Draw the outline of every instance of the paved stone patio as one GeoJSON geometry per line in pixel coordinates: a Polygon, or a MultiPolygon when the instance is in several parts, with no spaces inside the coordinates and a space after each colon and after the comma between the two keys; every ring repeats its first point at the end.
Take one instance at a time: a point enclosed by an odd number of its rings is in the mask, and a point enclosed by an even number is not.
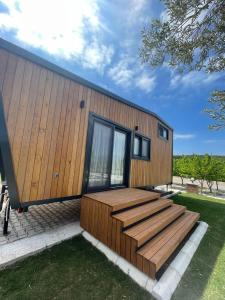
{"type": "Polygon", "coordinates": [[[10,234],[4,237],[2,233],[3,221],[3,215],[0,215],[0,246],[9,243],[13,242],[20,239],[36,235],[45,232],[63,225],[71,224],[79,220],[80,210],[80,200],[71,200],[62,202],[47,204],[30,206],[28,212],[24,213],[19,213],[15,210],[11,210],[10,214],[9,229],[10,234]]]}

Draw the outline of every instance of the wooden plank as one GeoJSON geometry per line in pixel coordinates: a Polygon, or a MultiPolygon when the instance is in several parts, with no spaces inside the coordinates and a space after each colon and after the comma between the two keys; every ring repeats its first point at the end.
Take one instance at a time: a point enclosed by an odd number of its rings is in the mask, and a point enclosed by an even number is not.
{"type": "MultiPolygon", "coordinates": [[[[72,167],[73,173],[71,173],[71,183],[70,181],[71,187],[71,193],[76,194],[78,193],[79,178],[80,169],[81,165],[82,157],[82,150],[84,154],[85,152],[85,146],[83,150],[83,141],[85,140],[84,133],[84,129],[86,129],[85,125],[85,121],[87,122],[86,117],[87,119],[87,115],[88,107],[87,109],[88,101],[86,100],[85,107],[79,111],[80,118],[79,119],[79,124],[77,124],[77,129],[78,129],[76,137],[76,148],[74,148],[74,164],[75,168],[73,168],[72,167]]],[[[80,91],[79,99],[83,99],[87,99],[87,92],[88,92],[87,88],[85,88],[81,90],[80,91]]],[[[81,189],[80,187],[79,192],[80,193],[81,193],[81,189]]]]}
{"type": "MultiPolygon", "coordinates": [[[[15,129],[17,124],[16,123],[19,105],[20,104],[21,94],[23,79],[24,74],[25,62],[23,59],[19,58],[15,73],[14,83],[13,83],[11,99],[9,108],[8,117],[7,116],[8,121],[7,124],[9,140],[12,147],[13,141],[15,129]]],[[[15,164],[14,156],[13,160],[15,164]]]]}
{"type": "Polygon", "coordinates": [[[126,252],[125,256],[126,260],[128,260],[130,263],[131,259],[131,242],[130,238],[126,236],[125,239],[125,244],[126,250],[125,248],[126,252]]]}
{"type": "Polygon", "coordinates": [[[82,146],[80,154],[77,158],[80,163],[77,164],[77,165],[79,172],[79,176],[78,178],[77,185],[75,180],[74,185],[74,193],[80,194],[82,193],[83,175],[85,162],[86,148],[87,133],[88,123],[89,110],[90,104],[91,91],[89,88],[87,92],[87,97],[85,114],[84,119],[83,131],[82,138],[83,136],[82,146]]]}
{"type": "Polygon", "coordinates": [[[33,66],[33,69],[31,83],[29,91],[29,102],[26,114],[25,121],[26,126],[24,126],[23,137],[22,136],[21,148],[19,158],[18,167],[16,171],[16,176],[18,189],[20,197],[20,201],[25,201],[29,199],[24,199],[22,195],[25,183],[26,172],[26,168],[28,163],[28,159],[30,147],[30,143],[32,131],[32,125],[35,109],[35,104],[37,93],[39,81],[40,76],[41,68],[37,67],[38,66],[33,66]]]}
{"type": "Polygon", "coordinates": [[[111,216],[112,210],[109,206],[108,209],[109,216],[108,223],[108,238],[107,236],[108,245],[111,249],[112,247],[112,234],[113,220],[111,216]]]}
{"type": "Polygon", "coordinates": [[[32,64],[26,61],[25,66],[24,75],[22,84],[21,95],[21,100],[18,108],[18,112],[16,122],[15,132],[14,134],[12,148],[12,154],[14,158],[14,169],[17,175],[20,154],[22,143],[23,136],[24,132],[24,127],[26,126],[25,119],[26,121],[26,116],[29,103],[29,92],[31,84],[33,68],[32,64]]]}
{"type": "MultiPolygon", "coordinates": [[[[9,53],[7,68],[5,72],[4,81],[2,89],[3,101],[4,105],[5,119],[8,120],[8,113],[11,100],[12,96],[14,82],[16,71],[18,61],[18,57],[15,56],[9,53]]],[[[7,127],[8,129],[8,125],[7,123],[7,127]]]]}
{"type": "Polygon", "coordinates": [[[116,231],[117,227],[116,220],[114,219],[112,219],[112,243],[111,247],[115,252],[116,250],[116,231]]]}
{"type": "Polygon", "coordinates": [[[48,115],[50,103],[50,99],[53,81],[53,73],[49,71],[47,72],[46,81],[43,103],[39,128],[37,141],[37,145],[35,158],[33,170],[31,186],[29,199],[32,201],[32,200],[36,200],[38,198],[37,193],[38,195],[39,182],[41,170],[42,159],[44,154],[43,153],[44,149],[47,126],[48,115]]]}
{"type": "Polygon", "coordinates": [[[116,251],[120,256],[120,252],[121,236],[122,230],[121,230],[122,228],[121,223],[120,221],[116,221],[116,251]]]}
{"type": "Polygon", "coordinates": [[[182,206],[178,205],[174,205],[161,212],[149,219],[125,231],[126,236],[127,235],[136,241],[137,246],[140,247],[142,244],[155,235],[185,212],[186,208],[182,206]]]}
{"type": "Polygon", "coordinates": [[[62,157],[61,158],[63,144],[65,131],[66,118],[67,118],[66,114],[69,97],[69,92],[70,82],[66,79],[62,98],[62,106],[60,118],[59,125],[56,142],[55,155],[53,167],[53,174],[58,174],[58,176],[53,176],[52,179],[51,187],[50,192],[50,198],[58,197],[57,196],[57,189],[59,178],[62,177],[63,179],[63,172],[61,175],[60,170],[60,164],[62,157]]]}
{"type": "Polygon", "coordinates": [[[121,221],[123,227],[126,227],[139,221],[163,209],[172,205],[172,200],[162,199],[161,200],[157,200],[134,208],[132,208],[126,211],[113,215],[113,219],[114,218],[121,221]]]}
{"type": "Polygon", "coordinates": [[[53,128],[55,111],[56,107],[56,102],[55,100],[57,96],[57,91],[60,78],[58,75],[54,75],[53,78],[52,86],[51,90],[49,106],[48,111],[47,121],[47,125],[45,131],[45,139],[43,153],[41,163],[41,168],[39,178],[38,188],[37,199],[44,199],[44,193],[47,175],[48,166],[48,162],[50,154],[50,150],[51,138],[53,128]]]}
{"type": "Polygon", "coordinates": [[[31,137],[30,141],[28,158],[27,162],[26,173],[23,190],[22,197],[25,201],[29,201],[30,199],[30,193],[32,181],[33,170],[37,145],[37,141],[42,110],[42,106],[44,97],[44,93],[46,81],[47,72],[45,69],[41,69],[39,82],[37,91],[36,96],[37,94],[36,99],[34,115],[32,123],[31,137]]]}
{"type": "Polygon", "coordinates": [[[69,190],[68,189],[70,177],[70,174],[71,164],[74,164],[73,155],[74,139],[74,135],[76,135],[76,130],[75,132],[76,126],[76,120],[78,117],[78,113],[76,113],[78,108],[78,100],[79,86],[76,84],[72,83],[71,86],[69,93],[69,98],[73,99],[72,100],[72,106],[71,111],[70,124],[68,134],[69,132],[68,139],[68,145],[65,158],[65,162],[64,175],[61,193],[62,196],[66,196],[70,194],[69,190]]]}
{"type": "Polygon", "coordinates": [[[52,127],[53,127],[51,135],[50,145],[50,149],[48,163],[46,178],[44,193],[44,199],[48,199],[51,198],[51,185],[55,178],[56,177],[58,177],[58,173],[53,173],[54,170],[53,170],[56,152],[56,148],[58,135],[60,116],[62,108],[63,96],[65,85],[65,80],[61,78],[60,78],[58,87],[57,91],[56,104],[53,122],[52,127]]]}
{"type": "MultiPolygon", "coordinates": [[[[76,164],[75,166],[77,149],[78,142],[79,130],[79,126],[80,122],[81,112],[79,108],[79,99],[82,99],[83,91],[83,87],[81,86],[76,87],[78,88],[76,95],[76,97],[74,101],[76,101],[76,105],[75,107],[76,111],[75,115],[76,117],[73,123],[73,129],[72,127],[73,133],[73,139],[71,139],[72,144],[71,161],[70,159],[69,174],[68,179],[66,183],[67,189],[67,193],[70,195],[72,195],[73,191],[73,183],[74,175],[76,171],[76,164]]],[[[77,172],[79,171],[78,169],[77,172]]]]}
{"type": "Polygon", "coordinates": [[[124,233],[122,233],[121,236],[121,245],[120,252],[121,256],[125,258],[126,256],[126,237],[124,233]]]}
{"type": "Polygon", "coordinates": [[[186,222],[185,225],[178,229],[175,233],[172,238],[168,240],[164,246],[159,249],[157,253],[153,254],[155,255],[151,257],[150,271],[151,273],[159,270],[160,268],[166,261],[179,245],[185,237],[190,231],[197,221],[199,217],[199,215],[195,213],[190,213],[190,216],[186,222]]]}
{"type": "Polygon", "coordinates": [[[0,90],[2,91],[5,75],[7,67],[8,62],[9,54],[8,52],[2,49],[0,49],[0,90]]]}
{"type": "Polygon", "coordinates": [[[151,192],[138,189],[126,188],[128,189],[123,189],[108,191],[106,192],[94,193],[86,195],[88,197],[106,204],[112,207],[113,211],[119,210],[127,207],[131,207],[132,205],[141,204],[148,201],[155,200],[159,198],[159,194],[151,192]]]}
{"type": "Polygon", "coordinates": [[[135,267],[137,263],[137,256],[136,252],[137,248],[137,244],[136,241],[130,238],[131,242],[131,262],[135,267]]]}
{"type": "Polygon", "coordinates": [[[59,197],[63,196],[62,190],[63,186],[64,178],[65,174],[65,170],[67,158],[67,151],[69,147],[69,143],[71,143],[71,140],[69,140],[70,134],[70,128],[72,115],[73,99],[73,94],[72,96],[73,88],[73,84],[70,80],[69,92],[68,97],[68,102],[66,114],[66,122],[65,126],[63,142],[62,146],[62,150],[61,154],[60,161],[59,173],[60,175],[58,179],[57,190],[57,197],[59,197]]]}

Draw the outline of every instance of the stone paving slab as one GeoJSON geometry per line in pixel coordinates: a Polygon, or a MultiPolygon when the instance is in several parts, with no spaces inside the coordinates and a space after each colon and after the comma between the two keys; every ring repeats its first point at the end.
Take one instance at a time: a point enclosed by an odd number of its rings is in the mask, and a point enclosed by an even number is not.
{"type": "Polygon", "coordinates": [[[80,212],[80,200],[75,199],[75,200],[39,205],[34,205],[29,207],[28,212],[23,213],[19,213],[15,210],[11,210],[10,214],[9,227],[8,226],[9,234],[5,237],[2,232],[3,224],[3,218],[4,216],[0,214],[0,247],[6,244],[11,243],[24,238],[34,236],[48,231],[59,227],[65,225],[73,223],[79,220],[80,212]]]}
{"type": "Polygon", "coordinates": [[[69,224],[59,226],[51,230],[29,237],[15,241],[12,243],[7,243],[1,246],[0,247],[0,269],[3,269],[8,266],[18,261],[26,258],[32,255],[34,255],[61,242],[72,238],[79,234],[83,231],[78,220],[69,224]]]}

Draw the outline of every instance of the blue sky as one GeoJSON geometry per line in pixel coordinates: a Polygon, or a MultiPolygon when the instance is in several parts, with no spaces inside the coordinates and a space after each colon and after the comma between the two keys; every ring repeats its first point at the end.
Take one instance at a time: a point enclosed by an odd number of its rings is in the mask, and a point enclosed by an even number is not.
{"type": "Polygon", "coordinates": [[[100,0],[66,0],[62,1],[44,0],[0,0],[0,36],[73,72],[92,82],[157,113],[174,128],[174,154],[208,153],[225,155],[225,131],[208,131],[208,126],[211,121],[207,114],[202,110],[208,106],[207,100],[214,89],[224,89],[224,74],[207,74],[200,72],[191,72],[187,74],[180,75],[165,65],[155,70],[141,64],[138,54],[141,43],[141,30],[153,17],[161,17],[165,14],[161,1],[151,0],[116,0],[112,1],[100,0]]]}

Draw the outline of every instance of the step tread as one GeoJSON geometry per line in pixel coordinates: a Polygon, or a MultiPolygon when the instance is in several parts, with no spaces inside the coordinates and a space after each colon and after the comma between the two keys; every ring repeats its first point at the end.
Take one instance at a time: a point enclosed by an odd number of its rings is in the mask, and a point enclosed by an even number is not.
{"type": "Polygon", "coordinates": [[[182,214],[186,211],[186,207],[179,205],[175,204],[171,204],[173,205],[171,206],[154,216],[140,223],[125,231],[124,234],[125,234],[136,241],[137,245],[137,247],[139,247],[144,243],[155,235],[164,228],[171,223],[176,219],[182,214]]]}
{"type": "Polygon", "coordinates": [[[95,193],[87,194],[84,196],[105,204],[111,207],[113,212],[114,211],[115,211],[130,207],[139,204],[158,199],[161,196],[157,193],[133,188],[128,188],[124,189],[114,190],[108,191],[95,193]]]}
{"type": "Polygon", "coordinates": [[[142,205],[117,214],[113,215],[113,217],[121,222],[123,227],[126,227],[147,217],[167,207],[172,205],[172,200],[164,199],[161,199],[145,204],[142,205]]]}
{"type": "Polygon", "coordinates": [[[186,210],[185,214],[180,217],[173,223],[167,228],[160,233],[148,243],[140,249],[137,253],[150,262],[150,273],[154,273],[158,271],[179,245],[185,237],[190,231],[198,220],[199,218],[199,213],[191,212],[186,210]]]}

